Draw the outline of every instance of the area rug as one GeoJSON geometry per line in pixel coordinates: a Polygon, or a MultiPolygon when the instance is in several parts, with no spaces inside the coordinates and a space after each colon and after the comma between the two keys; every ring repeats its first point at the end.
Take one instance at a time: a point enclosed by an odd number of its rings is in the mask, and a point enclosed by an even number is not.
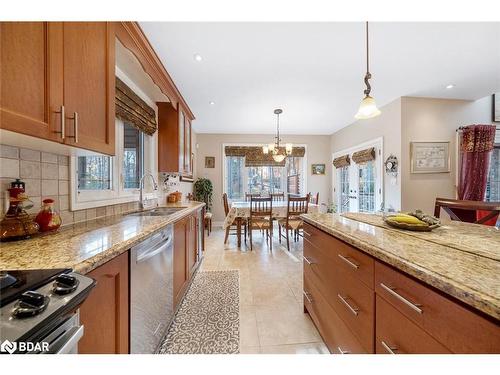
{"type": "Polygon", "coordinates": [[[239,270],[231,270],[227,271],[198,271],[169,329],[159,351],[160,354],[228,354],[239,353],[239,270]]]}

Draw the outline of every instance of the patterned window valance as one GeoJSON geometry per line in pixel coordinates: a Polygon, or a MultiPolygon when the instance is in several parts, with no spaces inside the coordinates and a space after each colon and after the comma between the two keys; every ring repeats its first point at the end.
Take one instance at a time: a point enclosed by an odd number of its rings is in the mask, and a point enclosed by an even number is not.
{"type": "Polygon", "coordinates": [[[336,158],[333,160],[333,164],[335,167],[336,168],[341,168],[350,165],[350,162],[349,155],[347,154],[336,158]]]}
{"type": "Polygon", "coordinates": [[[147,104],[124,83],[116,76],[115,107],[116,117],[126,122],[131,124],[148,135],[152,135],[157,131],[156,115],[154,109],[147,104]]]}
{"type": "MultiPolygon", "coordinates": [[[[286,159],[279,163],[275,162],[271,154],[263,154],[262,147],[254,146],[225,146],[225,152],[226,156],[236,156],[245,157],[245,167],[266,166],[270,166],[285,167],[286,159]]],[[[304,157],[305,153],[305,147],[293,147],[291,157],[304,157]]],[[[286,150],[284,148],[280,151],[284,152],[286,150]]]]}
{"type": "Polygon", "coordinates": [[[362,163],[370,161],[375,159],[375,150],[372,146],[372,148],[365,149],[360,151],[358,151],[352,154],[352,160],[356,163],[362,163]]]}

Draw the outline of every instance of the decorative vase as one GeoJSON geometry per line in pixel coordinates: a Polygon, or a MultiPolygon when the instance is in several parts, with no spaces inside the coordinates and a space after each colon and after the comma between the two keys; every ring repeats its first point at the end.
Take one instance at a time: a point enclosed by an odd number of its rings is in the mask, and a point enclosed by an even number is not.
{"type": "Polygon", "coordinates": [[[61,218],[58,212],[56,212],[53,206],[55,200],[51,199],[44,199],[42,207],[35,219],[35,222],[38,223],[41,232],[55,231],[61,226],[62,222],[61,218]]]}

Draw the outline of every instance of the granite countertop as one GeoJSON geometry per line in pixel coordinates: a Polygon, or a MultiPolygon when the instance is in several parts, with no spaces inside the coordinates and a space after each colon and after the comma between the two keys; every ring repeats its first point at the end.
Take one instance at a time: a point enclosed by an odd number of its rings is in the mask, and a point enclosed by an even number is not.
{"type": "Polygon", "coordinates": [[[192,201],[164,205],[160,207],[169,207],[184,208],[168,216],[137,216],[131,213],[102,218],[61,228],[58,232],[44,235],[21,241],[0,243],[0,270],[14,270],[64,268],[72,268],[77,272],[84,274],[89,272],[117,256],[125,252],[133,246],[168,225],[186,216],[205,205],[206,204],[192,201]]]}
{"type": "Polygon", "coordinates": [[[495,318],[500,320],[500,262],[497,257],[500,252],[500,232],[497,228],[463,223],[451,223],[440,228],[439,236],[435,233],[427,239],[423,231],[417,235],[401,230],[370,224],[362,216],[356,219],[344,217],[337,214],[312,213],[303,215],[304,221],[396,268],[449,295],[495,318]],[[465,241],[462,247],[456,237],[468,237],[471,241],[465,241]],[[476,252],[469,246],[472,240],[475,244],[476,252]]]}

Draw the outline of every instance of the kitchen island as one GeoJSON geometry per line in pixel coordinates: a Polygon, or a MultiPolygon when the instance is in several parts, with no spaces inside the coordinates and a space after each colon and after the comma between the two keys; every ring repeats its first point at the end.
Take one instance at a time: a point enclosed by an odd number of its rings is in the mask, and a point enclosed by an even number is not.
{"type": "Polygon", "coordinates": [[[500,352],[500,232],[495,228],[463,223],[450,223],[430,233],[413,233],[387,227],[380,218],[374,215],[352,214],[346,217],[335,214],[304,214],[304,304],[332,353],[352,353],[483,353],[500,352]]]}

